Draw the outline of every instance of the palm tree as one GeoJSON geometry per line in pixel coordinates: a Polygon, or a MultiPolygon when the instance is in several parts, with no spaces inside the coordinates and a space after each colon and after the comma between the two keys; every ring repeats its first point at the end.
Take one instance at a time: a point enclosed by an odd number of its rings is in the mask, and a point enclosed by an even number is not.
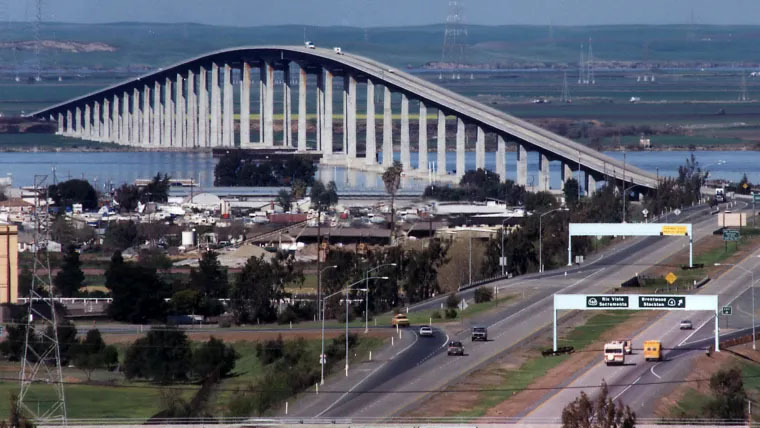
{"type": "Polygon", "coordinates": [[[403,172],[403,166],[399,161],[395,161],[392,165],[385,170],[382,176],[386,191],[391,197],[391,220],[390,224],[391,228],[391,243],[395,242],[395,196],[400,186],[400,179],[403,172]]]}

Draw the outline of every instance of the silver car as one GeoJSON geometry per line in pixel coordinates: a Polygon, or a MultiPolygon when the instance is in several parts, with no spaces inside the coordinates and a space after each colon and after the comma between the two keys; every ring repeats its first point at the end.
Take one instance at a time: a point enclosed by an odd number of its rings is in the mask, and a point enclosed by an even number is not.
{"type": "Polygon", "coordinates": [[[423,337],[432,337],[434,334],[433,329],[429,326],[422,326],[419,331],[419,335],[423,337]]]}
{"type": "Polygon", "coordinates": [[[684,320],[680,322],[680,329],[683,330],[690,330],[693,328],[692,323],[690,320],[684,320]]]}

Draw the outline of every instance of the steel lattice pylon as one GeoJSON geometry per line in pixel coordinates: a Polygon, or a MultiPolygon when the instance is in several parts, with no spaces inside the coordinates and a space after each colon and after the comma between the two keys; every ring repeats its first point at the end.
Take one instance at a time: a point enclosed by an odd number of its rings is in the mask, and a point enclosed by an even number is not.
{"type": "Polygon", "coordinates": [[[49,228],[48,195],[45,176],[35,176],[35,197],[34,264],[32,284],[28,304],[25,345],[18,400],[19,409],[31,416],[37,424],[55,422],[66,425],[66,410],[57,326],[57,316],[52,298],[54,294],[51,275],[49,256],[47,249],[49,228]],[[44,198],[44,202],[39,199],[44,198]]]}
{"type": "Polygon", "coordinates": [[[463,2],[460,0],[450,0],[448,4],[448,13],[446,21],[442,54],[442,63],[446,63],[450,64],[455,68],[462,68],[467,62],[467,44],[468,30],[464,22],[464,13],[463,2]]]}

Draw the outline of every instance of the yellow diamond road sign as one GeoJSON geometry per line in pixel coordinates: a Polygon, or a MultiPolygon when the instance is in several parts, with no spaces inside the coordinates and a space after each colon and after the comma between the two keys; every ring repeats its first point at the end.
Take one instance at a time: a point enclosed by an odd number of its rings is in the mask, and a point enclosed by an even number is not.
{"type": "Polygon", "coordinates": [[[677,280],[677,276],[671,272],[665,276],[665,280],[671,285],[677,280]]]}

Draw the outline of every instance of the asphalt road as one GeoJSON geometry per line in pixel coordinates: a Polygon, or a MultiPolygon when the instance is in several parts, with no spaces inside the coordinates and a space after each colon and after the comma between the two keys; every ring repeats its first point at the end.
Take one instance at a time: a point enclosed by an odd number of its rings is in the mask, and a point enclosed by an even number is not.
{"type": "MultiPolygon", "coordinates": [[[[467,357],[448,357],[443,348],[434,349],[437,345],[417,351],[421,340],[387,364],[387,368],[380,369],[361,378],[357,376],[353,378],[362,382],[349,393],[321,394],[321,399],[311,403],[308,410],[302,411],[298,402],[290,407],[302,416],[330,416],[379,417],[398,414],[417,405],[432,391],[440,390],[450,383],[530,338],[546,335],[551,322],[552,295],[556,293],[582,293],[601,292],[617,286],[623,281],[668,257],[689,244],[684,238],[654,238],[630,239],[609,250],[585,266],[510,279],[491,284],[504,292],[525,291],[525,297],[514,304],[492,311],[461,325],[460,331],[450,333],[451,337],[464,341],[467,357]],[[473,343],[468,340],[469,328],[472,323],[489,327],[489,341],[473,343]]],[[[694,224],[695,241],[715,230],[715,217],[701,215],[694,224]]],[[[434,300],[409,308],[413,311],[439,307],[440,301],[434,300]]],[[[322,391],[335,390],[345,392],[346,388],[333,387],[329,382],[322,391]]]]}

